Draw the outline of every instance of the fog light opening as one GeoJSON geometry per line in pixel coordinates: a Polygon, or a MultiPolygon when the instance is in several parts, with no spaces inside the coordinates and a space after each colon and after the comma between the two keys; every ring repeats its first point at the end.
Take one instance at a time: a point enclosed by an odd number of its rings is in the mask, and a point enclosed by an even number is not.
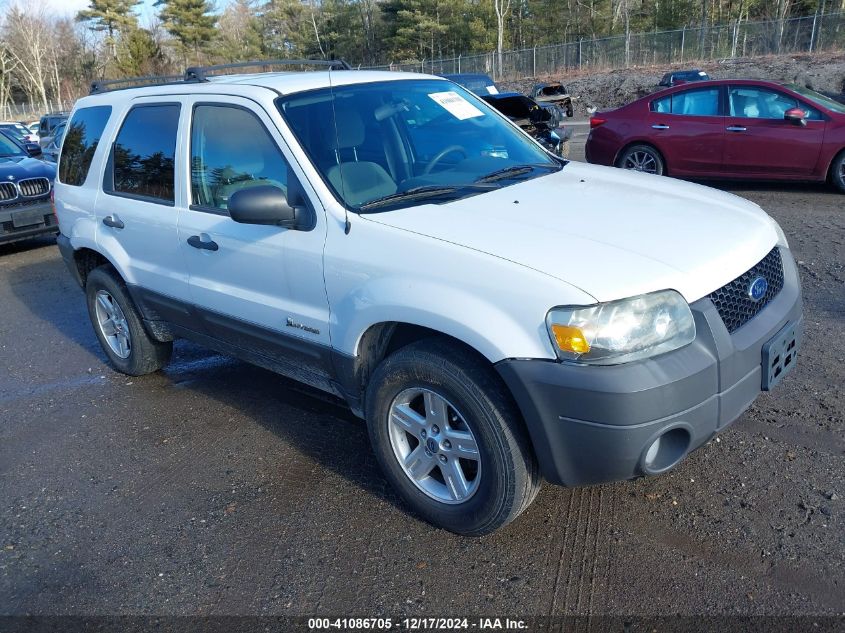
{"type": "Polygon", "coordinates": [[[647,448],[642,458],[643,470],[648,474],[653,474],[665,471],[675,466],[686,454],[690,441],[690,434],[684,428],[674,428],[658,436],[647,448]]]}

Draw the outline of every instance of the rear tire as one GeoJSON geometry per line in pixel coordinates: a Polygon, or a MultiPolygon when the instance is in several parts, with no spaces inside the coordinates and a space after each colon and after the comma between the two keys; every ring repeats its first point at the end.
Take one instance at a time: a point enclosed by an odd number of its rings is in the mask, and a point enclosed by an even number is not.
{"type": "Polygon", "coordinates": [[[845,149],[834,158],[831,164],[830,173],[830,178],[832,183],[841,193],[845,193],[845,149]]]}
{"type": "Polygon", "coordinates": [[[157,371],[168,363],[172,354],[172,342],[160,342],[150,337],[143,325],[141,318],[129,294],[124,281],[109,264],[97,268],[88,275],[85,288],[89,315],[96,335],[104,351],[112,364],[118,371],[133,376],[139,376],[157,371]]]}
{"type": "Polygon", "coordinates": [[[665,171],[665,162],[659,151],[651,145],[643,144],[636,144],[629,147],[622,153],[617,161],[616,166],[620,168],[658,175],[664,175],[665,171]]]}
{"type": "Polygon", "coordinates": [[[486,361],[470,350],[444,339],[433,338],[415,343],[401,349],[383,361],[372,375],[366,394],[367,423],[375,455],[386,477],[409,506],[428,522],[458,534],[476,536],[487,534],[515,519],[535,498],[541,483],[538,467],[517,408],[505,386],[486,361]]]}

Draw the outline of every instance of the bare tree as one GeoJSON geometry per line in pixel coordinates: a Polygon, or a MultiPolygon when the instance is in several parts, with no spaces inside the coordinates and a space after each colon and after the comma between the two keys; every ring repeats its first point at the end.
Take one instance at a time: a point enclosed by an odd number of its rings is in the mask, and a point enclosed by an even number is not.
{"type": "MultiPolygon", "coordinates": [[[[4,43],[0,43],[0,117],[7,119],[11,118],[10,109],[13,75],[18,63],[13,59],[4,43]]],[[[0,31],[4,30],[1,24],[0,26],[0,31]]]]}
{"type": "Polygon", "coordinates": [[[511,7],[511,0],[494,0],[494,6],[497,22],[497,47],[498,69],[499,77],[502,73],[503,53],[504,31],[504,24],[511,7]]]}
{"type": "Polygon", "coordinates": [[[45,110],[49,107],[48,88],[51,84],[51,76],[55,63],[55,57],[52,45],[51,25],[43,6],[29,3],[25,5],[12,5],[8,11],[2,34],[9,55],[17,67],[16,71],[21,87],[28,97],[31,103],[45,110]]]}

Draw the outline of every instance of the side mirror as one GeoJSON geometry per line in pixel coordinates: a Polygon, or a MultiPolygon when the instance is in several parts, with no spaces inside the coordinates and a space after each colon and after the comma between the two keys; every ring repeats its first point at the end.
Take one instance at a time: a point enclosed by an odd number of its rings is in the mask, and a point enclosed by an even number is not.
{"type": "Polygon", "coordinates": [[[784,114],[784,120],[789,121],[795,125],[806,126],[806,114],[804,110],[798,107],[787,110],[784,114]]]}
{"type": "Polygon", "coordinates": [[[236,222],[247,224],[272,225],[295,229],[306,223],[303,216],[307,215],[307,210],[303,207],[292,207],[288,202],[286,194],[279,187],[268,185],[262,185],[239,190],[232,194],[228,202],[228,211],[231,218],[236,222]]]}
{"type": "Polygon", "coordinates": [[[43,152],[41,148],[38,144],[31,143],[27,143],[25,146],[29,156],[34,158],[38,158],[42,156],[43,152]]]}

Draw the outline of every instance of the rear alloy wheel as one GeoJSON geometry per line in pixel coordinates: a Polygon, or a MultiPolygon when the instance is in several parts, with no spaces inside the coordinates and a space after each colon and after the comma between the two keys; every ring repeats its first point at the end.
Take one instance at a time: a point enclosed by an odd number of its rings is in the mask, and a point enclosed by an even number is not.
{"type": "Polygon", "coordinates": [[[539,470],[518,410],[504,384],[486,360],[467,348],[446,339],[430,338],[403,347],[384,360],[372,375],[366,394],[366,416],[373,450],[385,475],[400,495],[413,510],[432,524],[463,535],[481,535],[489,533],[513,520],[532,502],[540,486],[539,470]]]}
{"type": "Polygon", "coordinates": [[[845,193],[845,149],[833,160],[831,167],[831,180],[833,184],[840,192],[845,193]]]}
{"type": "Polygon", "coordinates": [[[149,335],[120,275],[109,264],[94,269],[87,277],[85,288],[89,314],[94,329],[104,351],[115,368],[123,373],[134,376],[144,375],[159,370],[168,363],[172,353],[172,342],[161,342],[154,339],[149,335]]]}
{"type": "Polygon", "coordinates": [[[635,145],[630,147],[622,154],[617,162],[617,166],[624,169],[632,170],[657,175],[663,175],[665,168],[664,162],[658,151],[654,148],[648,145],[635,145]]]}

